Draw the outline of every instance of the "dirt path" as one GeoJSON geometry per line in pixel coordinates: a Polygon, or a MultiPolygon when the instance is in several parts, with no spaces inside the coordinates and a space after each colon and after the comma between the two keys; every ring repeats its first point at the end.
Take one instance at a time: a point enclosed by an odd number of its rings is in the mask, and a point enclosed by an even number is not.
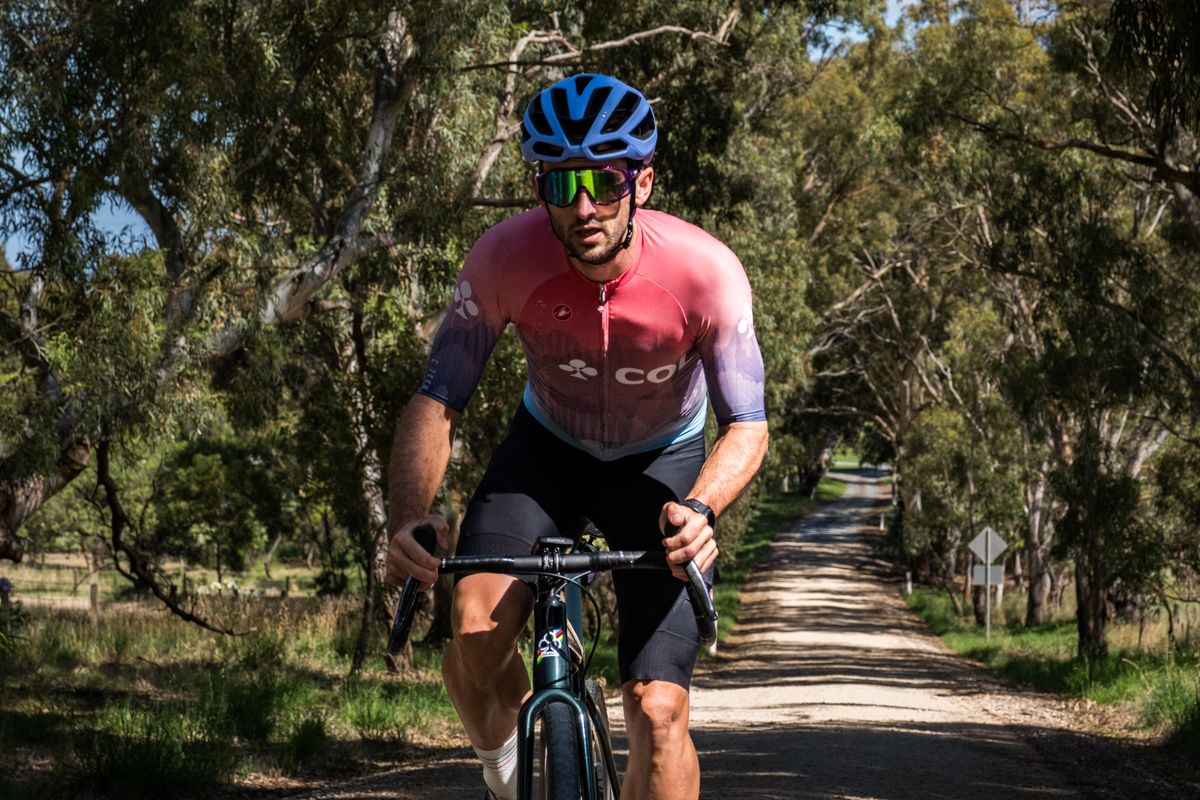
{"type": "MultiPolygon", "coordinates": [[[[702,798],[893,800],[1080,798],[1200,798],[1200,783],[1163,778],[1160,760],[1145,748],[1119,744],[1083,732],[1069,705],[1009,690],[963,659],[947,653],[905,608],[871,552],[868,523],[877,523],[882,497],[880,475],[849,473],[846,497],[806,517],[778,537],[745,599],[743,622],[718,657],[704,665],[694,685],[692,731],[701,756],[702,798]]],[[[460,753],[312,795],[313,800],[475,798],[481,794],[477,765],[460,753]]],[[[625,747],[619,703],[609,703],[618,748],[625,747]]]]}

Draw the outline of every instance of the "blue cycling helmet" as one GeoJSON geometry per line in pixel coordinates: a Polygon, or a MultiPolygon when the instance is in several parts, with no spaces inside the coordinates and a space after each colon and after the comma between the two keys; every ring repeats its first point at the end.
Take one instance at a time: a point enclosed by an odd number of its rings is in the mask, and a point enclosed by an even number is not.
{"type": "Polygon", "coordinates": [[[522,123],[522,154],[527,161],[556,163],[576,158],[604,161],[626,158],[645,164],[653,157],[657,140],[657,129],[651,106],[640,92],[619,80],[605,75],[581,74],[558,81],[535,96],[528,105],[522,123]]]}

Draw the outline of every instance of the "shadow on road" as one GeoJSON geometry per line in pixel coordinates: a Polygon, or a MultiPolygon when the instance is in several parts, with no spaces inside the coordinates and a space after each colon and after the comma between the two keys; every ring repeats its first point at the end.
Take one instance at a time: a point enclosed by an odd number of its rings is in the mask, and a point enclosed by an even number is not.
{"type": "MultiPolygon", "coordinates": [[[[1100,772],[1090,772],[1088,762],[1097,757],[1111,757],[1113,744],[1106,744],[1101,755],[1091,740],[1068,732],[975,723],[907,723],[901,726],[823,725],[787,727],[765,725],[734,731],[698,731],[693,735],[701,753],[705,786],[719,786],[721,799],[885,798],[889,800],[1029,800],[1033,798],[1128,798],[1123,789],[1109,785],[1100,772]],[[1047,766],[1061,774],[1061,765],[1040,764],[1040,755],[1031,760],[1028,741],[1036,738],[1051,752],[1074,752],[1081,767],[1066,783],[1047,779],[1047,766]]],[[[1138,800],[1179,795],[1156,794],[1153,786],[1146,785],[1138,800]]],[[[714,794],[702,790],[702,797],[718,797],[714,794]]]]}

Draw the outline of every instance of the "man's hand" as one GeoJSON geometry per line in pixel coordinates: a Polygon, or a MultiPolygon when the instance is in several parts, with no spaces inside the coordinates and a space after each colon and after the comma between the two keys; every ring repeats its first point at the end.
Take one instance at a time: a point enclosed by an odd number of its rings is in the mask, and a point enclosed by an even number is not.
{"type": "Polygon", "coordinates": [[[667,553],[667,560],[673,574],[683,580],[687,579],[683,566],[689,560],[694,560],[702,572],[707,571],[715,562],[719,551],[714,537],[714,533],[705,516],[686,506],[673,502],[667,502],[660,515],[659,526],[664,535],[663,544],[667,553]],[[672,526],[679,529],[671,533],[672,526]]]}
{"type": "Polygon", "coordinates": [[[429,553],[414,539],[413,530],[423,524],[433,527],[437,535],[437,552],[445,552],[448,548],[449,528],[445,519],[438,515],[429,515],[408,522],[391,536],[387,554],[386,580],[393,585],[402,586],[408,576],[412,576],[422,584],[422,589],[428,589],[438,577],[438,570],[440,559],[429,553]]]}

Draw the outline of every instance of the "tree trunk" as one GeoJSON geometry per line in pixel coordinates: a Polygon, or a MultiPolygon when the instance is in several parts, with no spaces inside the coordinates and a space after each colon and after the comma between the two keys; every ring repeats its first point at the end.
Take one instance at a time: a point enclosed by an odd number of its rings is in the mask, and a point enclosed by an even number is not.
{"type": "Polygon", "coordinates": [[[0,558],[17,562],[22,560],[26,543],[17,535],[18,528],[50,498],[81,474],[89,463],[91,450],[90,445],[77,442],[66,448],[54,469],[45,474],[0,482],[0,558]]]}
{"type": "Polygon", "coordinates": [[[1100,549],[1100,532],[1089,524],[1083,544],[1076,551],[1076,578],[1078,654],[1081,658],[1092,660],[1104,658],[1108,653],[1107,630],[1107,599],[1108,589],[1103,579],[1103,566],[1100,549]]]}
{"type": "Polygon", "coordinates": [[[364,591],[362,618],[351,670],[352,674],[359,671],[366,658],[372,626],[379,620],[386,628],[395,602],[390,602],[392,593],[386,581],[387,515],[384,499],[382,461],[370,435],[376,418],[370,399],[368,380],[370,369],[367,353],[367,343],[360,309],[355,308],[352,315],[349,347],[345,358],[349,371],[356,377],[354,381],[352,418],[359,447],[361,465],[359,476],[361,495],[367,514],[368,530],[363,537],[366,584],[364,591]]]}
{"type": "Polygon", "coordinates": [[[1025,547],[1028,570],[1026,627],[1045,624],[1046,620],[1046,609],[1050,588],[1050,578],[1047,571],[1046,556],[1048,544],[1044,535],[1043,512],[1046,484],[1044,469],[1039,471],[1031,483],[1026,485],[1026,516],[1025,547]]]}

